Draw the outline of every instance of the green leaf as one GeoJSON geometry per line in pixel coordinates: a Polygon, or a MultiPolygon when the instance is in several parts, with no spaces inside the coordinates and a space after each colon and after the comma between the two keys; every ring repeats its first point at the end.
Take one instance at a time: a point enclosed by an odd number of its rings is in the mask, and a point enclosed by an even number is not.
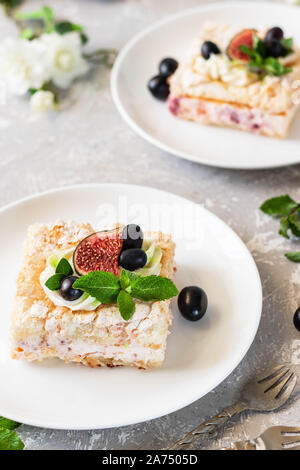
{"type": "Polygon", "coordinates": [[[82,276],[74,282],[73,287],[85,291],[90,295],[94,297],[101,302],[105,304],[111,304],[116,302],[119,293],[121,288],[119,278],[113,274],[109,272],[98,271],[94,271],[84,276],[82,276]]]}
{"type": "Polygon", "coordinates": [[[61,35],[65,34],[69,32],[76,31],[80,33],[81,40],[82,44],[86,44],[87,41],[88,43],[88,38],[84,32],[84,28],[80,25],[67,21],[63,21],[55,24],[55,31],[61,35]]]}
{"type": "Polygon", "coordinates": [[[11,9],[15,8],[20,5],[23,1],[24,0],[0,0],[0,4],[3,4],[3,6],[9,9],[11,9]]]}
{"type": "Polygon", "coordinates": [[[295,237],[300,237],[300,222],[299,218],[297,218],[296,214],[295,214],[288,216],[288,219],[291,231],[295,237]]]}
{"type": "Polygon", "coordinates": [[[30,40],[30,39],[34,37],[35,33],[34,32],[31,28],[26,28],[22,30],[20,36],[22,38],[30,40]]]}
{"type": "Polygon", "coordinates": [[[256,35],[254,35],[254,40],[253,45],[255,52],[264,58],[267,54],[267,49],[265,43],[256,35]]]}
{"type": "Polygon", "coordinates": [[[49,33],[53,31],[54,29],[54,14],[52,9],[48,6],[43,6],[41,9],[34,12],[29,13],[19,12],[16,15],[16,19],[23,20],[42,20],[44,23],[46,32],[49,33]]]}
{"type": "Polygon", "coordinates": [[[132,317],[135,311],[135,304],[133,300],[132,299],[131,295],[123,290],[121,290],[118,295],[117,300],[118,305],[120,313],[123,319],[127,321],[132,317]]]}
{"type": "Polygon", "coordinates": [[[159,301],[168,299],[173,297],[177,295],[178,291],[175,285],[170,279],[159,276],[153,275],[144,277],[140,277],[134,281],[131,285],[131,293],[132,297],[136,298],[143,301],[159,301]]]}
{"type": "Polygon", "coordinates": [[[285,217],[280,220],[279,234],[285,238],[289,239],[288,231],[290,227],[289,221],[287,217],[285,217]]]}
{"type": "Polygon", "coordinates": [[[240,51],[249,56],[250,60],[249,64],[249,68],[256,73],[260,73],[261,75],[268,74],[276,76],[281,76],[291,72],[292,69],[281,64],[276,58],[272,57],[266,57],[267,53],[266,47],[262,41],[254,35],[254,48],[252,49],[244,45],[240,45],[239,48],[240,51]]]}
{"type": "Polygon", "coordinates": [[[59,290],[63,279],[65,278],[65,275],[60,273],[56,273],[56,274],[52,276],[45,282],[45,286],[52,291],[59,290]]]}
{"type": "Polygon", "coordinates": [[[122,267],[120,278],[121,289],[125,290],[130,293],[131,291],[131,283],[141,276],[139,276],[139,275],[134,272],[129,271],[123,268],[122,267]]]}
{"type": "Polygon", "coordinates": [[[21,450],[24,448],[24,444],[17,434],[9,429],[1,428],[0,429],[0,450],[21,450]]]}
{"type": "Polygon", "coordinates": [[[294,52],[293,45],[293,38],[283,38],[281,41],[282,46],[284,47],[285,51],[284,57],[288,56],[288,55],[293,53],[294,52]]]}
{"type": "Polygon", "coordinates": [[[69,276],[73,274],[73,269],[72,267],[66,258],[61,258],[56,268],[56,273],[62,274],[66,276],[69,276]]]}
{"type": "Polygon", "coordinates": [[[131,280],[128,274],[129,272],[128,270],[122,269],[120,277],[120,282],[121,288],[125,290],[130,284],[131,280]]]}
{"type": "Polygon", "coordinates": [[[267,57],[269,58],[266,58],[263,64],[263,69],[270,74],[276,76],[281,76],[291,72],[293,68],[290,68],[286,67],[279,62],[276,58],[272,57],[267,57]]]}
{"type": "Polygon", "coordinates": [[[38,89],[31,88],[27,90],[29,91],[28,92],[31,96],[35,94],[38,90],[38,89]]]}
{"type": "Polygon", "coordinates": [[[290,252],[285,254],[285,257],[291,261],[298,263],[300,263],[300,251],[296,252],[290,252]]]}
{"type": "Polygon", "coordinates": [[[16,422],[0,416],[0,428],[9,429],[9,430],[13,430],[20,426],[22,424],[17,422],[16,422]]]}
{"type": "Polygon", "coordinates": [[[287,195],[282,195],[284,196],[275,197],[267,200],[261,205],[260,210],[266,214],[276,216],[288,216],[293,208],[294,209],[295,208],[299,205],[287,195]]]}

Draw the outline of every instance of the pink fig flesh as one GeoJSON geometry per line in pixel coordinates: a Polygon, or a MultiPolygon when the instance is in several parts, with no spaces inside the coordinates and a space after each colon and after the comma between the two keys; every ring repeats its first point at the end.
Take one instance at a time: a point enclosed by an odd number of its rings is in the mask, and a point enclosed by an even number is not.
{"type": "Polygon", "coordinates": [[[120,231],[116,229],[117,230],[104,231],[93,233],[81,241],[76,248],[73,257],[74,268],[79,275],[85,275],[93,271],[101,271],[110,272],[115,275],[119,275],[119,256],[121,252],[123,244],[123,241],[120,237],[120,231]]]}
{"type": "Polygon", "coordinates": [[[235,36],[231,41],[227,49],[227,54],[231,60],[238,60],[249,63],[250,59],[248,55],[240,51],[239,47],[242,45],[249,47],[247,48],[253,49],[254,41],[254,35],[256,31],[252,29],[248,29],[242,31],[235,36]]]}

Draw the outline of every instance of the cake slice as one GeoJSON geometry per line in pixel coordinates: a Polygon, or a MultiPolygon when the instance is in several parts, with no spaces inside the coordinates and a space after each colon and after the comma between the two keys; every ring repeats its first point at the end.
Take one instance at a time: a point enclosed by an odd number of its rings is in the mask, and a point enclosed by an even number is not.
{"type": "Polygon", "coordinates": [[[240,32],[238,28],[225,25],[206,23],[201,31],[192,44],[185,58],[169,80],[170,88],[170,94],[168,100],[168,107],[172,114],[179,118],[205,124],[209,124],[234,128],[253,133],[274,137],[284,138],[288,135],[289,129],[299,107],[299,100],[295,99],[295,90],[300,77],[300,52],[293,44],[293,51],[284,53],[284,57],[273,57],[271,52],[266,52],[269,65],[262,70],[257,71],[249,66],[249,57],[240,51],[239,46],[249,46],[249,34],[260,39],[264,48],[266,32],[259,32],[255,30],[247,30],[240,32]],[[218,46],[205,58],[201,52],[204,43],[209,42],[218,46]],[[285,67],[287,72],[281,75],[273,68],[281,66],[285,67]],[[230,49],[231,41],[235,41],[234,47],[230,49]],[[232,49],[237,57],[230,56],[232,49]],[[270,66],[272,70],[268,72],[270,66]]]}
{"type": "MultiPolygon", "coordinates": [[[[47,266],[54,253],[67,254],[70,260],[77,245],[86,237],[95,232],[90,224],[70,222],[59,222],[52,225],[37,224],[30,227],[25,244],[22,265],[17,281],[17,289],[14,308],[12,314],[12,327],[11,331],[12,355],[13,359],[24,359],[30,361],[40,361],[47,358],[58,358],[66,362],[75,362],[90,366],[133,366],[144,369],[161,365],[165,356],[166,342],[172,317],[170,311],[170,300],[150,302],[135,301],[135,312],[129,321],[123,319],[116,304],[108,305],[101,304],[90,297],[84,296],[69,308],[70,302],[59,299],[57,293],[50,292],[44,285],[45,276],[51,267],[47,266]]],[[[170,237],[159,232],[145,233],[145,239],[154,241],[161,254],[159,267],[161,276],[172,279],[175,269],[174,254],[175,246],[170,237]]]]}

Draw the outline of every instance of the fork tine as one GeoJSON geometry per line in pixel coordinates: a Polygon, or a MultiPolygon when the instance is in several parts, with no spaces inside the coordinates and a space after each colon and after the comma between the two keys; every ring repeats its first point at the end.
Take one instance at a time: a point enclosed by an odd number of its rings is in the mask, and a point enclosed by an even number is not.
{"type": "Polygon", "coordinates": [[[292,435],[292,434],[297,436],[300,435],[300,427],[291,427],[283,426],[281,430],[281,435],[284,436],[292,435]]]}
{"type": "Polygon", "coordinates": [[[279,399],[287,401],[294,389],[297,382],[297,376],[293,373],[295,372],[291,372],[289,376],[285,378],[278,383],[271,387],[266,391],[265,392],[267,396],[268,396],[270,400],[275,400],[279,399]]]}
{"type": "Polygon", "coordinates": [[[295,373],[292,373],[285,383],[280,391],[275,397],[277,399],[281,399],[287,401],[290,396],[293,392],[297,383],[297,377],[295,373]]]}
{"type": "Polygon", "coordinates": [[[280,432],[282,441],[281,446],[285,449],[294,449],[295,447],[299,447],[300,449],[300,428],[298,427],[283,427],[280,432]]]}
{"type": "Polygon", "coordinates": [[[283,370],[283,371],[279,376],[277,375],[268,381],[265,385],[267,387],[264,391],[264,393],[266,393],[280,385],[284,380],[290,372],[289,368],[285,370],[283,370]]]}
{"type": "Polygon", "coordinates": [[[281,378],[280,380],[277,380],[267,388],[264,392],[266,395],[270,400],[274,400],[282,397],[289,385],[293,380],[295,376],[294,372],[289,372],[289,375],[284,374],[281,378]]]}
{"type": "Polygon", "coordinates": [[[300,436],[297,438],[296,436],[292,437],[292,436],[288,438],[284,438],[284,441],[282,441],[281,446],[282,448],[290,450],[296,447],[300,447],[300,436]]]}
{"type": "Polygon", "coordinates": [[[288,369],[286,365],[280,365],[270,370],[266,371],[265,371],[261,374],[258,377],[257,383],[260,384],[272,379],[278,376],[283,370],[287,370],[288,369]]]}

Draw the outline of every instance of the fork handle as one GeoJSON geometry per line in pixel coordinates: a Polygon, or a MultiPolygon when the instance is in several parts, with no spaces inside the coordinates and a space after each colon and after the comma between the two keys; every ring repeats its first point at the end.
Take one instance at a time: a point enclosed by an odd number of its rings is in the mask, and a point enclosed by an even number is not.
{"type": "Polygon", "coordinates": [[[203,423],[201,425],[185,435],[185,437],[176,442],[173,446],[169,447],[168,450],[172,450],[189,449],[192,444],[202,437],[207,437],[211,436],[216,433],[218,427],[225,424],[229,420],[248,408],[247,404],[243,402],[227,407],[220,413],[203,423]]]}

